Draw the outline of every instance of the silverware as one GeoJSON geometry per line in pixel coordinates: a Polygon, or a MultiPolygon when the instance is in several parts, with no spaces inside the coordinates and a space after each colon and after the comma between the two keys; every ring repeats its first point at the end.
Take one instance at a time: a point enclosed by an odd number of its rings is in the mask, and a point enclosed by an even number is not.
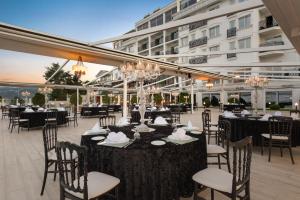
{"type": "Polygon", "coordinates": [[[134,139],[133,139],[127,144],[122,148],[125,148],[132,144],[136,139],[135,137],[134,139]]]}

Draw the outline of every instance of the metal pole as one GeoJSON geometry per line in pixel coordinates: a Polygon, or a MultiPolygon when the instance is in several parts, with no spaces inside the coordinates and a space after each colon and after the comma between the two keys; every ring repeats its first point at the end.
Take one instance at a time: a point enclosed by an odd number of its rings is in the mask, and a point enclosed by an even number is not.
{"type": "Polygon", "coordinates": [[[47,81],[46,79],[46,83],[48,83],[64,66],[65,68],[65,65],[71,60],[67,60],[64,64],[57,69],[47,81]]]}
{"type": "Polygon", "coordinates": [[[77,100],[76,113],[80,112],[79,111],[79,88],[77,88],[77,100]]]}
{"type": "Polygon", "coordinates": [[[191,81],[191,112],[193,115],[194,111],[194,92],[193,79],[191,81]]]}
{"type": "Polygon", "coordinates": [[[127,117],[128,116],[127,101],[127,77],[124,73],[123,88],[123,117],[127,117]]]}

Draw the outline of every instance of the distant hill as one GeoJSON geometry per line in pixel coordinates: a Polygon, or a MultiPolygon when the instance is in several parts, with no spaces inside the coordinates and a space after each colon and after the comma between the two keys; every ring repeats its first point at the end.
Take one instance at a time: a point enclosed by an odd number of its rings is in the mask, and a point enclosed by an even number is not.
{"type": "Polygon", "coordinates": [[[26,90],[30,92],[31,92],[31,97],[37,92],[37,88],[35,87],[26,87],[22,88],[16,87],[11,87],[1,86],[0,89],[0,96],[6,99],[13,99],[14,97],[25,98],[23,97],[22,97],[21,93],[22,91],[26,91],[26,90]]]}

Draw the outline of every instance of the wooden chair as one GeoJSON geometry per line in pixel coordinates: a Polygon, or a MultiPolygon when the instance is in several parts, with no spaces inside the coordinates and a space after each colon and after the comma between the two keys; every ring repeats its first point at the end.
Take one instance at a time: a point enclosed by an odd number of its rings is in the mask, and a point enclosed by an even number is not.
{"type": "Polygon", "coordinates": [[[231,128],[231,123],[227,120],[220,120],[219,123],[217,135],[217,144],[208,144],[207,147],[207,153],[208,157],[216,157],[218,161],[219,162],[211,162],[207,164],[217,165],[215,164],[217,164],[219,168],[220,169],[221,169],[221,165],[227,165],[229,173],[230,172],[231,172],[230,166],[229,151],[229,147],[231,128]],[[225,162],[221,162],[221,158],[225,159],[227,161],[225,162]]]}
{"type": "Polygon", "coordinates": [[[171,119],[172,123],[178,123],[179,125],[181,117],[181,113],[179,112],[171,112],[171,119]]]}
{"type": "Polygon", "coordinates": [[[200,198],[197,196],[198,192],[205,190],[207,188],[211,188],[211,199],[214,200],[214,192],[215,190],[225,195],[231,199],[236,200],[237,198],[250,200],[250,175],[252,155],[252,137],[247,137],[239,141],[231,144],[233,151],[233,162],[232,173],[220,169],[214,168],[208,168],[198,172],[191,178],[195,181],[194,200],[198,200],[200,198]]]}
{"type": "Polygon", "coordinates": [[[29,120],[30,119],[20,119],[20,114],[19,110],[11,110],[10,117],[10,121],[9,128],[11,128],[11,134],[13,130],[16,127],[18,127],[18,132],[19,134],[20,127],[27,127],[27,128],[29,132],[29,125],[30,127],[29,120]]]}
{"type": "Polygon", "coordinates": [[[2,119],[3,119],[7,117],[9,117],[9,111],[7,107],[5,106],[1,106],[2,119]]]}
{"type": "Polygon", "coordinates": [[[107,115],[109,116],[100,116],[99,119],[99,126],[105,128],[106,128],[110,125],[115,125],[116,123],[116,116],[112,115],[107,115]]]}
{"type": "Polygon", "coordinates": [[[56,178],[56,173],[58,172],[57,167],[57,159],[55,150],[57,141],[57,125],[52,123],[48,124],[46,124],[43,128],[43,141],[44,149],[45,165],[43,182],[41,191],[40,195],[43,195],[44,190],[48,173],[54,173],[54,182],[56,178]],[[54,163],[54,170],[49,170],[49,169],[54,163]]]}
{"type": "Polygon", "coordinates": [[[202,112],[202,119],[203,127],[203,131],[208,137],[208,144],[210,144],[210,139],[211,137],[215,137],[215,144],[217,144],[217,136],[218,128],[216,127],[212,127],[211,123],[210,125],[209,113],[207,112],[202,112]]]}
{"type": "Polygon", "coordinates": [[[263,150],[265,145],[267,145],[269,149],[269,156],[268,160],[270,163],[271,159],[271,152],[273,147],[280,147],[281,157],[283,156],[283,148],[288,148],[289,150],[290,155],[292,163],[293,164],[295,164],[292,152],[292,141],[291,137],[292,133],[292,129],[293,119],[290,117],[283,117],[275,116],[269,118],[269,133],[264,133],[260,136],[262,136],[261,147],[261,153],[263,156],[263,150]]]}
{"type": "Polygon", "coordinates": [[[57,142],[57,155],[59,168],[60,184],[60,200],[64,200],[66,198],[70,199],[79,200],[97,199],[106,195],[114,197],[114,199],[118,200],[118,189],[117,187],[120,182],[118,178],[102,173],[98,172],[88,172],[87,167],[87,147],[69,143],[70,142],[57,142]],[[114,189],[114,195],[109,193],[114,189]],[[72,155],[77,155],[77,157],[73,157],[72,155]],[[71,154],[71,157],[66,156],[71,154]]]}
{"type": "Polygon", "coordinates": [[[48,111],[47,110],[46,115],[45,124],[53,124],[57,125],[57,121],[58,111],[55,109],[53,109],[48,111]]]}
{"type": "Polygon", "coordinates": [[[74,122],[74,128],[76,124],[77,127],[78,125],[77,116],[77,112],[74,112],[72,117],[69,112],[68,115],[66,118],[68,126],[70,125],[70,122],[74,122]]]}
{"type": "Polygon", "coordinates": [[[214,126],[216,127],[219,125],[217,124],[212,124],[211,115],[211,110],[209,109],[205,109],[204,112],[207,112],[209,115],[209,120],[210,126],[214,126]]]}

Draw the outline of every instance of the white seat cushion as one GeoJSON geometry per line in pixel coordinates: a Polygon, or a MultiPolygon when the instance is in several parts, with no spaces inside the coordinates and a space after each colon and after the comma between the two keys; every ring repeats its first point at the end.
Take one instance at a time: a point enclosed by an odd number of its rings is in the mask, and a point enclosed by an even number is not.
{"type": "Polygon", "coordinates": [[[210,126],[209,130],[212,131],[218,131],[218,127],[212,126],[210,126]]]}
{"type": "MultiPolygon", "coordinates": [[[[285,140],[283,141],[288,140],[288,137],[286,136],[280,136],[272,135],[272,139],[277,140],[285,140]]],[[[263,137],[270,139],[270,134],[266,133],[267,134],[262,134],[263,137]]]]}
{"type": "MultiPolygon", "coordinates": [[[[55,149],[52,149],[52,150],[48,152],[48,158],[51,160],[57,160],[57,155],[55,149]]],[[[70,153],[69,151],[66,151],[66,158],[67,160],[71,158],[70,153]]],[[[77,154],[74,150],[73,153],[72,158],[75,159],[79,156],[77,154]]]]}
{"type": "Polygon", "coordinates": [[[219,154],[226,153],[226,150],[222,147],[221,146],[208,144],[207,147],[207,154],[219,154]]]}
{"type": "MultiPolygon", "coordinates": [[[[88,175],[87,179],[88,179],[87,183],[88,187],[88,199],[91,199],[99,196],[111,190],[115,187],[120,183],[120,180],[117,178],[103,173],[97,172],[89,172],[88,175]]],[[[82,198],[83,200],[83,194],[81,193],[76,193],[66,189],[66,193],[67,192],[79,198],[82,198]]],[[[82,175],[80,178],[80,186],[83,187],[83,184],[84,178],[82,175]]],[[[74,186],[77,187],[77,180],[74,181],[74,186]]]]}
{"type": "Polygon", "coordinates": [[[232,186],[233,176],[231,173],[215,168],[208,168],[203,170],[202,170],[193,175],[192,179],[196,182],[200,184],[219,191],[230,193],[232,192],[232,186]]]}

